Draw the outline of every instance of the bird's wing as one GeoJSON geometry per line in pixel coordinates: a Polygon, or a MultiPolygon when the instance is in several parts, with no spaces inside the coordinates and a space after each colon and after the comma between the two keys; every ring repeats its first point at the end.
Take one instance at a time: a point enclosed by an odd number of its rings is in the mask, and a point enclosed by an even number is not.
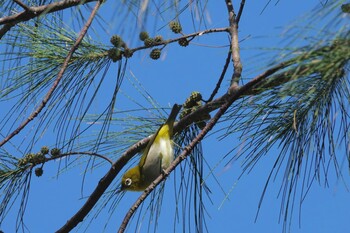
{"type": "Polygon", "coordinates": [[[144,165],[148,155],[150,149],[158,135],[163,126],[167,125],[171,125],[171,132],[170,139],[172,136],[172,129],[175,119],[177,115],[181,109],[182,105],[174,104],[171,111],[170,116],[169,114],[168,118],[165,123],[160,126],[157,131],[152,137],[148,143],[143,153],[139,163],[140,168],[142,168],[144,165]]]}
{"type": "Polygon", "coordinates": [[[139,163],[140,168],[142,168],[144,165],[148,155],[150,148],[154,142],[154,141],[158,134],[160,130],[163,126],[165,124],[161,125],[157,131],[150,139],[150,140],[147,145],[142,154],[142,156],[139,163]]]}

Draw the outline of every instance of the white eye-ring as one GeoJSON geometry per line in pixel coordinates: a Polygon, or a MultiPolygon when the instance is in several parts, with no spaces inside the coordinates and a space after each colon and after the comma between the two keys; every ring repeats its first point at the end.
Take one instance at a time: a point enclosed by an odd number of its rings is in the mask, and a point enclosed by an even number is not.
{"type": "Polygon", "coordinates": [[[131,178],[127,178],[125,181],[125,185],[128,186],[129,186],[133,183],[132,182],[131,178]]]}

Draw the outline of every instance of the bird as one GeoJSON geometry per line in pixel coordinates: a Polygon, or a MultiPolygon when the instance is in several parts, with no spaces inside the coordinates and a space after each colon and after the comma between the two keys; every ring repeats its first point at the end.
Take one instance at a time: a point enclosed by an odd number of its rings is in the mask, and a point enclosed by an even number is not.
{"type": "Polygon", "coordinates": [[[174,153],[172,137],[173,137],[173,128],[176,117],[181,109],[182,105],[174,104],[172,108],[171,112],[168,118],[164,124],[160,126],[156,133],[151,137],[146,147],[142,153],[139,163],[134,167],[125,172],[122,177],[121,184],[121,191],[142,191],[146,189],[164,170],[168,168],[174,159],[174,153]]]}

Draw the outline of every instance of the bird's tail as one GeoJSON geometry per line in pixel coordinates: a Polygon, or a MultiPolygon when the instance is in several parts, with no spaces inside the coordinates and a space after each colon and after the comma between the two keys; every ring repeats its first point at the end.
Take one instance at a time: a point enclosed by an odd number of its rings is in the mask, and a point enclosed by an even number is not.
{"type": "Polygon", "coordinates": [[[172,108],[171,112],[165,124],[171,125],[171,126],[173,125],[177,115],[178,115],[179,112],[182,106],[183,105],[174,104],[172,108]]]}

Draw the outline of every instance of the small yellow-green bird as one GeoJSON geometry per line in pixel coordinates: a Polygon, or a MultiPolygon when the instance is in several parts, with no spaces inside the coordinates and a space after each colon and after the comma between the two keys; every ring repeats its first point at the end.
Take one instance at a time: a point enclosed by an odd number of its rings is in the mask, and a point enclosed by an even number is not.
{"type": "Polygon", "coordinates": [[[173,127],[176,117],[180,110],[182,106],[175,103],[167,120],[158,130],[152,137],[148,143],[143,153],[139,163],[134,167],[129,170],[123,175],[121,183],[121,190],[138,191],[143,191],[161,174],[163,170],[167,169],[170,165],[174,158],[173,141],[172,143],[173,131],[173,127]]]}

